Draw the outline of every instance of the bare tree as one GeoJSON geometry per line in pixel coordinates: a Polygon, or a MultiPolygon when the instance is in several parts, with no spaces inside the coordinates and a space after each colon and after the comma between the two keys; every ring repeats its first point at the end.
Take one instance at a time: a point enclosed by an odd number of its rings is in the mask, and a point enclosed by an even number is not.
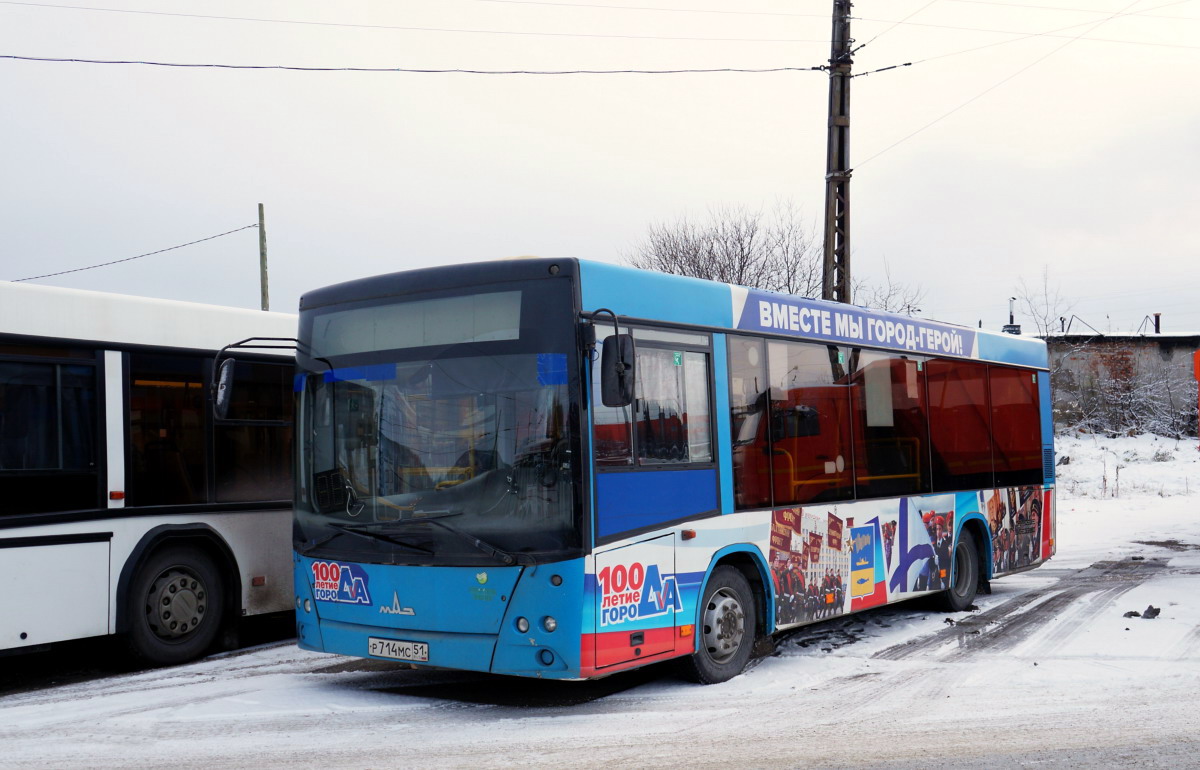
{"type": "MultiPolygon", "coordinates": [[[[1051,341],[1050,336],[1063,329],[1063,323],[1074,305],[1066,299],[1058,287],[1050,284],[1048,266],[1043,266],[1040,286],[1030,284],[1023,278],[1018,279],[1018,288],[1014,291],[1019,314],[1033,323],[1038,335],[1049,344],[1050,384],[1054,428],[1056,433],[1074,429],[1095,430],[1099,425],[1113,423],[1113,411],[1110,405],[1116,403],[1128,388],[1100,390],[1079,379],[1066,362],[1077,354],[1086,354],[1091,338],[1083,338],[1068,342],[1067,336],[1051,341]]],[[[1116,378],[1128,381],[1128,377],[1116,378]]]]}
{"type": "MultiPolygon", "coordinates": [[[[709,209],[707,221],[698,222],[683,216],[674,222],[650,225],[646,237],[626,260],[635,267],[697,277],[806,297],[819,297],[822,289],[823,254],[815,226],[805,221],[799,208],[791,201],[778,201],[768,217],[761,209],[752,211],[742,207],[717,207],[709,209]]],[[[869,281],[856,280],[854,286],[857,303],[880,309],[912,315],[917,311],[925,291],[893,281],[885,266],[886,282],[877,285],[869,281]]]]}
{"type": "Polygon", "coordinates": [[[781,204],[776,207],[772,221],[765,221],[762,211],[751,211],[741,207],[718,207],[710,209],[708,219],[701,223],[683,216],[671,224],[663,223],[650,225],[646,238],[627,261],[636,267],[791,293],[810,292],[813,285],[820,289],[820,256],[813,246],[811,233],[790,205],[781,204]]]}
{"type": "Polygon", "coordinates": [[[872,308],[911,316],[920,312],[920,303],[924,300],[925,290],[918,285],[912,286],[895,281],[892,277],[888,263],[884,262],[884,281],[878,284],[862,280],[853,280],[854,291],[853,296],[856,303],[872,308]]]}
{"type": "Polygon", "coordinates": [[[776,203],[772,221],[768,229],[770,249],[773,255],[773,269],[777,273],[776,290],[788,294],[807,297],[819,296],[822,289],[823,254],[815,236],[815,228],[803,222],[802,214],[793,202],[781,202],[776,203]]]}
{"type": "Polygon", "coordinates": [[[1054,414],[1056,429],[1113,434],[1151,433],[1177,438],[1196,434],[1196,382],[1189,377],[1184,379],[1171,370],[1169,363],[1154,356],[1136,356],[1132,350],[1110,345],[1095,354],[1092,370],[1079,372],[1066,369],[1051,373],[1052,389],[1056,386],[1054,414]]]}
{"type": "Polygon", "coordinates": [[[1031,320],[1037,330],[1037,336],[1044,337],[1061,329],[1061,322],[1071,314],[1074,304],[1064,296],[1058,286],[1051,287],[1048,266],[1043,266],[1041,286],[1030,286],[1023,277],[1019,281],[1015,295],[1020,313],[1031,320]]]}

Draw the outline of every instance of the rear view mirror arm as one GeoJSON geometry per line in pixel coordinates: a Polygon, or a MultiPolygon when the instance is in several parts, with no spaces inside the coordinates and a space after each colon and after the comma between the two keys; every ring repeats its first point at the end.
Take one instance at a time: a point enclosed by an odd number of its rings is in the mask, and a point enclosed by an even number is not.
{"type": "Polygon", "coordinates": [[[270,337],[252,337],[225,346],[214,356],[209,395],[213,408],[214,416],[218,419],[224,419],[227,414],[231,396],[230,390],[232,383],[234,359],[227,351],[238,349],[267,349],[298,350],[301,344],[297,338],[270,337]]]}
{"type": "Polygon", "coordinates": [[[634,391],[636,352],[632,332],[623,335],[620,331],[618,318],[614,312],[606,308],[601,308],[590,314],[594,325],[595,316],[606,313],[613,318],[614,334],[604,340],[600,374],[601,398],[603,405],[610,407],[618,407],[629,406],[633,401],[634,391]]]}

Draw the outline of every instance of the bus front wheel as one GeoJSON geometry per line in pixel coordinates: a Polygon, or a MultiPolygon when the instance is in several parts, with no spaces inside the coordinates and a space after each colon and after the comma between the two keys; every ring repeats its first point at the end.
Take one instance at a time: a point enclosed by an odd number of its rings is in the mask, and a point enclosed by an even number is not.
{"type": "Polygon", "coordinates": [[[705,587],[697,629],[698,649],[690,658],[685,659],[685,674],[694,681],[705,684],[724,682],[741,673],[749,660],[756,637],[757,626],[754,599],[749,583],[741,572],[732,566],[722,565],[715,568],[705,587]]]}
{"type": "Polygon", "coordinates": [[[222,580],[215,564],[207,554],[193,547],[175,546],[157,550],[137,571],[127,596],[128,646],[134,657],[142,662],[154,665],[173,665],[197,658],[210,648],[219,631],[224,607],[222,580]]]}
{"type": "Polygon", "coordinates": [[[974,538],[970,532],[964,529],[959,535],[953,558],[952,582],[950,588],[942,593],[939,598],[940,609],[947,612],[959,612],[967,610],[971,605],[977,593],[979,582],[979,560],[974,538]]]}

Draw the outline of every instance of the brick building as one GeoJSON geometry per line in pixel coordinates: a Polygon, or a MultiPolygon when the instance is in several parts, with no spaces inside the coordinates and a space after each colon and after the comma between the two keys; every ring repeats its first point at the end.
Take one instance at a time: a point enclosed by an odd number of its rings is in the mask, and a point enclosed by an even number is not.
{"type": "Polygon", "coordinates": [[[1195,376],[1194,354],[1200,349],[1200,333],[1111,334],[1052,334],[1047,337],[1056,428],[1080,428],[1100,432],[1152,432],[1167,436],[1197,435],[1197,383],[1195,376]]]}

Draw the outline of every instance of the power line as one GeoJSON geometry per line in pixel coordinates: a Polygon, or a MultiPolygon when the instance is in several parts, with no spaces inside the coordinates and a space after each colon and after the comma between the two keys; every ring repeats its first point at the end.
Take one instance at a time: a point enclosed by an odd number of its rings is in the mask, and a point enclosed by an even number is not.
{"type": "MultiPolygon", "coordinates": [[[[919,64],[1008,44],[1037,37],[1048,37],[1053,38],[1068,37],[1056,34],[1065,31],[1089,26],[1093,29],[1110,20],[1120,17],[1134,15],[1120,12],[1106,19],[1069,25],[1038,33],[1030,33],[1009,39],[995,42],[957,51],[932,56],[913,62],[919,64]]],[[[1121,41],[1109,40],[1086,37],[1087,31],[1079,35],[1067,38],[1067,43],[1082,40],[1089,42],[1111,42],[1130,43],[1134,41],[1121,41]]],[[[1152,11],[1184,3],[1192,0],[1173,0],[1173,1],[1147,9],[1152,11]]],[[[1135,44],[1159,47],[1183,47],[1194,48],[1194,46],[1181,46],[1144,42],[1140,42],[1135,44]]]]}
{"type": "MultiPolygon", "coordinates": [[[[951,2],[975,5],[985,5],[1005,8],[1020,9],[1028,9],[1074,13],[1085,13],[1095,15],[1109,15],[1109,11],[1101,10],[1032,4],[1000,2],[993,0],[945,0],[951,2]]],[[[1157,15],[1152,15],[1147,11],[1140,11],[1128,15],[1144,18],[1156,18],[1180,20],[1197,20],[1196,17],[1188,17],[1157,15]]]]}
{"type": "MultiPolygon", "coordinates": [[[[974,102],[1035,66],[1085,35],[1086,33],[1123,14],[1143,0],[1135,0],[1119,12],[1099,21],[1091,22],[1089,29],[1081,33],[1075,38],[1067,40],[1050,51],[1026,65],[952,109],[905,136],[859,163],[860,167],[936,124],[974,102]]],[[[1187,0],[1178,0],[1182,2],[1187,0]]]]}
{"type": "Polygon", "coordinates": [[[210,63],[183,63],[137,60],[104,60],[73,58],[35,57],[0,54],[0,59],[40,62],[123,65],[137,65],[182,68],[200,68],[242,70],[268,70],[314,72],[392,72],[418,74],[522,75],[591,75],[636,74],[652,75],[726,73],[759,74],[766,73],[824,71],[825,65],[807,67],[743,68],[711,68],[644,70],[634,69],[612,70],[479,70],[455,68],[444,69],[388,67],[331,67],[272,65],[245,65],[210,63]]]}
{"type": "MultiPolygon", "coordinates": [[[[912,14],[899,21],[861,17],[855,17],[859,21],[892,25],[883,31],[887,32],[899,25],[921,27],[925,28],[1000,34],[1014,36],[1013,40],[995,42],[957,52],[927,58],[919,61],[924,61],[956,55],[1010,42],[1036,37],[1059,38],[1071,41],[1082,39],[1088,42],[1097,42],[1197,50],[1200,46],[1195,45],[1159,43],[1147,41],[1086,37],[1057,34],[1066,31],[1105,23],[1116,18],[1173,18],[1146,16],[1144,12],[1130,13],[1111,14],[1105,19],[1077,23],[1042,32],[1030,32],[1014,30],[962,26],[908,21],[912,14]]],[[[1147,10],[1150,11],[1181,4],[1192,0],[1177,0],[1147,10]]]]}
{"type": "MultiPolygon", "coordinates": [[[[861,21],[873,21],[892,24],[869,42],[902,24],[965,31],[988,32],[1018,36],[1007,40],[997,41],[966,49],[928,57],[916,61],[896,64],[864,72],[857,73],[852,77],[860,77],[965,54],[1036,37],[1065,38],[1068,44],[1080,40],[1087,42],[1097,42],[1181,49],[1200,50],[1200,46],[1088,37],[1086,32],[1076,36],[1060,35],[1056,33],[1091,25],[1093,29],[1106,22],[1119,17],[1146,18],[1187,18],[1182,17],[1152,16],[1145,11],[1130,13],[1120,12],[1102,20],[1069,25],[1045,32],[1026,33],[1002,30],[908,22],[916,12],[899,21],[891,22],[880,20],[857,18],[861,21]]],[[[1147,10],[1151,11],[1192,1],[1190,0],[1176,0],[1147,10]]],[[[985,0],[952,0],[959,2],[976,2],[985,3],[985,0]]],[[[1005,3],[988,3],[999,5],[1010,5],[1005,3]]],[[[1104,12],[1088,11],[1095,14],[1104,12]]],[[[925,10],[926,5],[917,11],[925,10]]],[[[1027,6],[1041,8],[1046,6],[1027,6]]]]}
{"type": "Polygon", "coordinates": [[[893,24],[877,34],[866,42],[856,47],[851,53],[855,53],[894,29],[898,26],[905,23],[912,18],[931,6],[935,4],[939,0],[929,0],[929,2],[914,11],[899,21],[894,22],[893,24]]]}
{"type": "MultiPolygon", "coordinates": [[[[815,18],[828,19],[828,14],[817,14],[765,11],[744,11],[689,8],[675,8],[655,6],[630,6],[594,3],[571,3],[551,2],[547,0],[467,0],[471,2],[552,7],[630,11],[749,16],[761,16],[799,18],[815,18]]],[[[78,10],[87,10],[139,14],[224,19],[238,17],[208,16],[160,11],[151,11],[128,9],[118,9],[45,3],[21,2],[17,0],[3,0],[0,4],[78,10]]],[[[321,25],[326,24],[339,26],[362,27],[370,28],[376,25],[344,24],[317,22],[289,22],[321,25]]]]}
{"type": "MultiPolygon", "coordinates": [[[[552,32],[390,25],[217,15],[27,2],[19,0],[0,0],[0,5],[198,19],[329,27],[467,34],[666,41],[705,42],[826,44],[829,40],[781,38],[718,38],[710,37],[552,32]]],[[[623,10],[734,14],[815,18],[825,15],[764,12],[727,11],[698,9],[676,9],[648,6],[618,6],[602,4],[567,4],[550,2],[546,0],[472,0],[472,1],[574,8],[578,7],[623,10]]],[[[1095,22],[1087,22],[1042,33],[1028,33],[1019,31],[914,22],[907,21],[937,1],[933,0],[899,21],[855,16],[858,21],[890,24],[867,43],[872,42],[896,27],[902,25],[951,30],[985,32],[1020,36],[1020,39],[1037,36],[1062,37],[1053,33],[1095,22]]],[[[1197,50],[1200,46],[1125,40],[1090,38],[1089,41],[1197,50]]],[[[1183,17],[1148,17],[1145,12],[1118,15],[1151,18],[1187,18],[1183,17]]],[[[983,2],[986,0],[955,0],[959,2],[983,2]]],[[[1047,6],[1010,6],[1014,7],[1051,8],[1047,6]]],[[[1179,0],[1172,5],[1191,0],[1179,0]]],[[[1106,13],[1102,11],[1087,11],[1091,13],[1106,13]]],[[[342,70],[350,68],[331,68],[342,70]]]]}
{"type": "Polygon", "coordinates": [[[829,19],[829,14],[814,14],[762,11],[742,11],[689,8],[676,8],[645,6],[627,6],[593,3],[567,3],[551,2],[547,0],[469,0],[474,2],[519,5],[548,6],[554,7],[663,12],[676,13],[716,14],[729,15],[762,16],[801,18],[814,18],[829,19]]]}
{"type": "Polygon", "coordinates": [[[13,280],[12,283],[30,281],[84,271],[131,261],[171,251],[218,238],[248,229],[256,228],[260,225],[256,223],[222,233],[182,244],[131,257],[99,264],[68,270],[47,274],[13,280]]]}
{"type": "Polygon", "coordinates": [[[812,43],[829,44],[827,39],[718,38],[704,37],[548,32],[392,25],[315,21],[271,18],[197,14],[173,12],[108,8],[68,5],[22,2],[15,0],[0,0],[0,4],[31,7],[184,18],[210,20],[233,21],[327,27],[447,33],[547,37],[706,42],[778,43],[812,43]]]}
{"type": "MultiPolygon", "coordinates": [[[[1066,39],[1070,42],[1079,41],[1093,43],[1107,43],[1123,45],[1129,45],[1188,50],[1200,50],[1200,45],[1193,45],[1129,40],[1083,36],[1079,37],[1046,33],[1037,33],[1033,34],[1026,34],[1016,40],[1028,39],[1034,37],[1044,37],[1054,39],[1066,39]]],[[[988,45],[957,52],[930,57],[917,63],[943,58],[986,48],[998,43],[988,45]]],[[[1005,33],[1009,34],[1022,34],[1020,33],[1005,33]]],[[[1016,42],[1015,41],[1001,41],[1003,42],[1016,42]]]]}

